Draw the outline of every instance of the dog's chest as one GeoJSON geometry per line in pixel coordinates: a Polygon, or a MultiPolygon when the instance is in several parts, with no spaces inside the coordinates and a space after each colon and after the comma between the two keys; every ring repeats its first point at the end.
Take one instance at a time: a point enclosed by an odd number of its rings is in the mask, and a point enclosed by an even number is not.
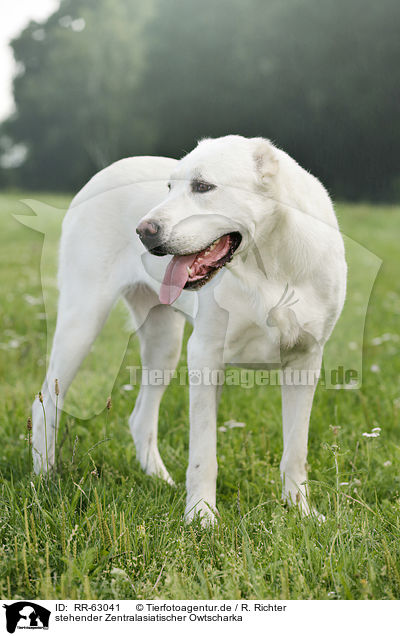
{"type": "Polygon", "coordinates": [[[280,356],[280,340],[278,330],[267,326],[265,321],[265,325],[258,323],[254,320],[240,320],[238,316],[230,315],[228,322],[223,352],[224,352],[224,364],[232,364],[249,368],[255,366],[260,367],[279,364],[281,359],[280,356]]]}
{"type": "Polygon", "coordinates": [[[274,304],[274,300],[281,287],[264,287],[264,293],[262,297],[258,294],[253,296],[247,289],[245,294],[237,281],[228,272],[224,279],[224,284],[215,289],[214,297],[218,306],[223,312],[226,325],[223,352],[224,363],[247,367],[276,365],[280,363],[280,335],[278,329],[267,323],[268,313],[274,304]]]}

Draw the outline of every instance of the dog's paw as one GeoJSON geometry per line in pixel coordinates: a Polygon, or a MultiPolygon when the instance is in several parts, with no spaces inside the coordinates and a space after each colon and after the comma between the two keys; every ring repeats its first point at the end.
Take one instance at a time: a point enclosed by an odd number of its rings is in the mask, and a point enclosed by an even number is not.
{"type": "Polygon", "coordinates": [[[313,518],[320,524],[324,523],[326,520],[325,516],[317,511],[316,508],[310,506],[308,495],[303,491],[305,490],[292,490],[283,495],[283,500],[287,503],[289,507],[296,506],[300,513],[302,517],[309,517],[313,518]]]}
{"type": "Polygon", "coordinates": [[[46,458],[45,449],[42,453],[33,448],[32,451],[33,467],[34,473],[38,475],[43,474],[51,473],[55,469],[54,462],[54,453],[48,452],[47,460],[46,458]]]}
{"type": "Polygon", "coordinates": [[[160,478],[171,486],[176,488],[176,484],[166,469],[161,473],[159,472],[155,472],[151,474],[155,476],[156,476],[160,478]]]}
{"type": "Polygon", "coordinates": [[[320,525],[326,522],[326,517],[321,513],[319,513],[317,509],[313,507],[314,508],[309,509],[309,512],[307,516],[314,518],[317,522],[320,525]]]}
{"type": "Polygon", "coordinates": [[[216,525],[218,521],[218,514],[217,510],[213,508],[203,500],[202,500],[195,504],[187,504],[185,512],[185,520],[187,524],[192,523],[196,518],[200,518],[200,523],[203,528],[212,527],[216,525]]]}
{"type": "Polygon", "coordinates": [[[166,469],[163,470],[159,467],[158,469],[151,472],[147,471],[146,472],[148,475],[160,478],[171,486],[176,488],[176,484],[166,469]]]}
{"type": "Polygon", "coordinates": [[[159,478],[163,480],[172,486],[176,485],[167,470],[159,454],[158,450],[153,450],[145,454],[144,458],[139,457],[139,461],[145,473],[150,476],[154,476],[159,478]]]}
{"type": "Polygon", "coordinates": [[[325,516],[321,513],[319,513],[317,509],[314,507],[310,507],[308,504],[304,506],[298,506],[300,510],[301,516],[305,518],[311,518],[315,520],[320,525],[326,521],[326,520],[325,516]]]}

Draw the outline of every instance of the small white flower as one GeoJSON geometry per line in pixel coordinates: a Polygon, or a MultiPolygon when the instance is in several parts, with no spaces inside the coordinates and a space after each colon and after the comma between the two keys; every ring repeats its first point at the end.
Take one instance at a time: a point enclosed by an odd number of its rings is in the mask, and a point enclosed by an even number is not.
{"type": "Polygon", "coordinates": [[[32,38],[36,41],[43,41],[45,38],[45,34],[46,36],[44,29],[37,29],[32,32],[32,38]]]}
{"type": "Polygon", "coordinates": [[[84,30],[86,25],[84,18],[77,18],[71,22],[71,29],[76,32],[80,32],[84,30]]]}
{"type": "Polygon", "coordinates": [[[385,342],[394,341],[392,342],[397,342],[400,340],[400,336],[398,334],[384,333],[381,337],[377,337],[373,339],[372,338],[371,344],[376,346],[381,344],[385,342]]]}
{"type": "Polygon", "coordinates": [[[126,384],[122,386],[122,390],[125,391],[132,391],[134,389],[133,385],[129,384],[126,384]]]}
{"type": "Polygon", "coordinates": [[[384,462],[383,465],[385,467],[390,467],[392,464],[393,463],[389,460],[388,460],[384,462]]]}
{"type": "Polygon", "coordinates": [[[112,576],[119,577],[125,579],[129,579],[128,574],[122,569],[117,567],[113,567],[110,572],[112,576]]]}
{"type": "Polygon", "coordinates": [[[399,340],[399,336],[397,334],[385,333],[381,336],[381,342],[393,341],[397,341],[399,340]]]}
{"type": "Polygon", "coordinates": [[[26,302],[31,305],[41,305],[42,303],[42,299],[40,298],[36,298],[31,295],[25,293],[23,297],[26,302]]]}
{"type": "Polygon", "coordinates": [[[379,430],[374,430],[370,433],[365,432],[361,434],[367,438],[374,438],[379,437],[380,433],[379,430]]]}
{"type": "Polygon", "coordinates": [[[378,373],[380,372],[380,368],[379,365],[375,364],[373,364],[370,368],[370,370],[374,373],[378,373]]]}
{"type": "Polygon", "coordinates": [[[228,429],[224,426],[221,426],[217,429],[221,432],[226,432],[227,430],[228,429]]]}
{"type": "Polygon", "coordinates": [[[237,428],[241,428],[246,426],[246,424],[242,422],[238,422],[234,420],[230,420],[225,422],[224,421],[224,426],[230,429],[237,428]]]}
{"type": "Polygon", "coordinates": [[[349,485],[349,482],[340,482],[339,485],[341,486],[345,486],[349,485]]]}
{"type": "Polygon", "coordinates": [[[61,27],[67,28],[71,25],[72,21],[72,17],[70,15],[66,15],[62,17],[58,21],[61,27]]]}

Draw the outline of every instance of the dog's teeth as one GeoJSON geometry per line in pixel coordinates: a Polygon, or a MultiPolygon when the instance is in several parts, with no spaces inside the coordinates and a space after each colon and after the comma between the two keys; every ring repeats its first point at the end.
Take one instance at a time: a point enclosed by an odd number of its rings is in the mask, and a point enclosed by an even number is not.
{"type": "Polygon", "coordinates": [[[204,254],[205,254],[205,256],[209,254],[212,248],[212,245],[211,248],[206,250],[204,254]]]}
{"type": "Polygon", "coordinates": [[[208,249],[208,251],[214,250],[217,245],[220,241],[220,239],[218,239],[212,243],[208,249]]]}
{"type": "Polygon", "coordinates": [[[190,277],[192,274],[192,269],[187,266],[187,270],[190,277]]]}

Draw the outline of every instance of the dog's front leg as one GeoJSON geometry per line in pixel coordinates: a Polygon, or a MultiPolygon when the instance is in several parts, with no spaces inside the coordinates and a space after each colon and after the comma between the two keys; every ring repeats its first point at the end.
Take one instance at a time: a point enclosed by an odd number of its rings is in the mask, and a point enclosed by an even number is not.
{"type": "Polygon", "coordinates": [[[187,488],[186,519],[189,523],[198,513],[201,518],[202,526],[214,523],[216,519],[216,490],[217,468],[216,445],[216,422],[218,385],[216,381],[224,371],[220,356],[214,351],[205,351],[204,339],[197,338],[194,332],[188,346],[190,389],[190,427],[189,460],[186,483],[187,488]]]}
{"type": "Polygon", "coordinates": [[[304,515],[310,514],[309,498],[308,489],[306,484],[307,476],[307,453],[309,422],[315,389],[317,384],[321,361],[320,355],[302,357],[293,365],[288,366],[283,373],[282,397],[283,442],[284,446],[280,467],[283,489],[283,498],[290,504],[297,504],[304,515]]]}

